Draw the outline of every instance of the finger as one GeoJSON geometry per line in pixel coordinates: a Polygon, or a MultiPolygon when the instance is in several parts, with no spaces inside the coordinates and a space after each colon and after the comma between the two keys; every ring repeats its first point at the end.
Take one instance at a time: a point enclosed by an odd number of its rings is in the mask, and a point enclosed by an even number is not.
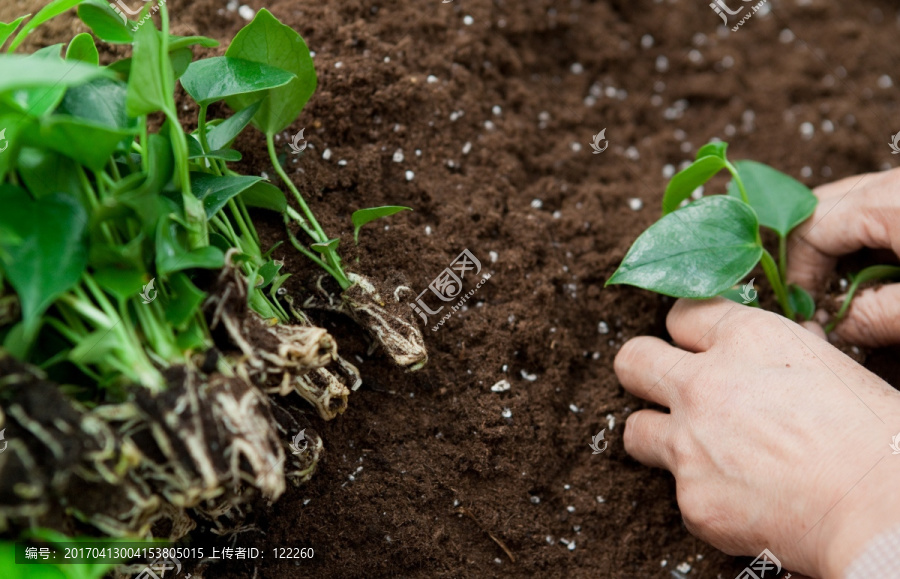
{"type": "Polygon", "coordinates": [[[851,303],[845,319],[837,325],[835,331],[843,339],[854,344],[871,347],[900,343],[900,284],[889,284],[873,289],[868,289],[856,294],[851,303]]]}
{"type": "Polygon", "coordinates": [[[689,361],[684,359],[692,354],[679,349],[656,337],[643,336],[632,339],[625,343],[619,351],[614,361],[614,370],[624,388],[636,396],[666,406],[670,406],[672,392],[670,384],[676,384],[683,373],[677,370],[679,364],[683,368],[689,361]]]}
{"type": "Polygon", "coordinates": [[[623,439],[626,452],[644,465],[672,470],[672,454],[670,448],[670,416],[658,411],[646,409],[637,411],[629,415],[626,421],[623,439]]]}
{"type": "Polygon", "coordinates": [[[682,299],[678,300],[667,316],[666,323],[667,329],[677,345],[690,352],[701,352],[711,348],[714,335],[713,329],[731,312],[746,307],[723,298],[714,298],[707,300],[698,300],[682,299]]]}
{"type": "Polygon", "coordinates": [[[793,231],[788,242],[788,281],[799,285],[810,291],[816,291],[834,266],[837,257],[853,252],[863,247],[878,248],[892,248],[892,239],[900,238],[892,221],[897,204],[890,196],[896,188],[900,173],[891,171],[855,176],[822,186],[814,191],[819,200],[818,204],[812,216],[793,231]]]}

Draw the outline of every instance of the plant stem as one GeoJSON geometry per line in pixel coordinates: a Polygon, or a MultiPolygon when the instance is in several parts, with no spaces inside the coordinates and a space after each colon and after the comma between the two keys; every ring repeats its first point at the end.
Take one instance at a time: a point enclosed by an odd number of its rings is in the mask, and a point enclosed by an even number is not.
{"type": "Polygon", "coordinates": [[[315,235],[310,234],[315,242],[320,243],[327,243],[328,237],[324,232],[314,215],[297,189],[286,173],[278,160],[274,145],[273,135],[267,133],[266,138],[267,147],[271,161],[276,171],[289,189],[292,192],[308,222],[312,225],[315,235]]]}
{"type": "Polygon", "coordinates": [[[779,235],[779,263],[779,270],[780,276],[783,282],[787,283],[787,273],[786,269],[787,269],[786,237],[779,235]]]}
{"type": "Polygon", "coordinates": [[[750,205],[749,199],[746,190],[737,170],[731,163],[732,162],[726,160],[725,165],[728,170],[731,174],[737,185],[743,201],[748,205],[750,205]]]}
{"type": "Polygon", "coordinates": [[[795,313],[789,301],[786,287],[783,282],[779,274],[778,268],[773,257],[767,250],[763,249],[761,264],[767,278],[775,291],[776,297],[786,317],[792,320],[795,320],[795,313]]]}
{"type": "Polygon", "coordinates": [[[880,265],[865,268],[853,276],[845,298],[839,310],[825,328],[826,334],[832,332],[840,321],[843,319],[851,304],[852,300],[860,285],[865,282],[882,279],[892,278],[900,276],[900,267],[896,266],[880,265]]]}

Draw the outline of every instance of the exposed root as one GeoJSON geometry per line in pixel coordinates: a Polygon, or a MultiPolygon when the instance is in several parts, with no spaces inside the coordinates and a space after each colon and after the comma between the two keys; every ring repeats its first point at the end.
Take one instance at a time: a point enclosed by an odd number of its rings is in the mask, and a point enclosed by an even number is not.
{"type": "Polygon", "coordinates": [[[323,452],[323,444],[320,436],[311,429],[305,421],[305,418],[294,410],[280,404],[279,399],[272,399],[272,410],[281,439],[285,441],[286,456],[285,473],[286,478],[296,486],[309,481],[313,475],[323,452]],[[292,447],[288,445],[286,441],[295,439],[302,431],[303,439],[302,444],[292,447]]]}
{"type": "Polygon", "coordinates": [[[114,536],[146,535],[154,522],[166,515],[160,509],[161,501],[148,486],[131,476],[142,455],[131,442],[122,439],[102,420],[68,398],[37,369],[27,366],[0,351],[0,422],[8,448],[0,454],[0,531],[15,527],[42,527],[67,529],[70,515],[114,536]]]}
{"type": "Polygon", "coordinates": [[[326,330],[309,325],[296,325],[278,324],[263,319],[247,307],[247,292],[246,281],[231,261],[235,250],[231,250],[227,255],[226,263],[203,307],[218,345],[224,351],[236,349],[242,354],[241,365],[250,381],[264,388],[269,388],[283,383],[293,377],[327,365],[337,356],[337,344],[326,330]]]}
{"type": "Polygon", "coordinates": [[[135,391],[136,419],[126,423],[123,428],[126,436],[145,452],[147,459],[141,465],[146,477],[169,502],[181,508],[193,507],[204,501],[224,497],[236,501],[243,483],[256,486],[266,498],[274,500],[284,492],[283,449],[275,431],[268,401],[262,393],[237,377],[227,377],[217,374],[209,378],[187,368],[174,368],[168,372],[173,375],[167,390],[155,396],[142,389],[135,391]]]}

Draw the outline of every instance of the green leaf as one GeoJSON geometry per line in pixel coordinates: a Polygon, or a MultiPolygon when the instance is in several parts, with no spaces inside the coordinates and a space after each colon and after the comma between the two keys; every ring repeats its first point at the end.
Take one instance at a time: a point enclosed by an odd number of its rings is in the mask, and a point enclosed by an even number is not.
{"type": "Polygon", "coordinates": [[[73,347],[68,356],[69,360],[77,361],[83,364],[92,364],[101,362],[108,358],[120,345],[118,337],[116,333],[112,332],[107,328],[101,328],[91,333],[73,347]]]}
{"type": "Polygon", "coordinates": [[[19,153],[17,171],[28,190],[37,200],[55,193],[66,192],[73,196],[84,205],[88,201],[83,197],[81,184],[77,171],[77,167],[74,161],[67,157],[49,149],[39,149],[31,147],[23,147],[19,153]]]}
{"type": "Polygon", "coordinates": [[[60,114],[66,114],[100,126],[124,130],[130,133],[137,133],[139,129],[137,120],[127,114],[125,103],[127,92],[126,84],[116,79],[100,78],[69,89],[56,112],[60,114]]]}
{"type": "Polygon", "coordinates": [[[60,86],[65,88],[82,84],[92,79],[100,77],[112,77],[112,73],[102,68],[75,61],[64,61],[60,58],[52,60],[42,60],[40,66],[36,66],[32,56],[8,55],[1,55],[0,60],[0,93],[31,88],[40,88],[55,89],[60,86]]]}
{"type": "Polygon", "coordinates": [[[326,254],[331,252],[336,251],[340,240],[337,238],[332,239],[324,243],[314,243],[309,246],[315,251],[322,254],[326,254]]]}
{"type": "Polygon", "coordinates": [[[756,298],[747,304],[742,292],[742,288],[730,288],[719,294],[719,296],[740,304],[758,308],[759,306],[758,298],[756,298]]]}
{"type": "Polygon", "coordinates": [[[263,103],[252,121],[262,132],[271,135],[284,129],[294,121],[315,90],[317,81],[314,65],[305,41],[291,28],[282,24],[266,9],[261,9],[250,23],[238,32],[226,52],[226,56],[264,63],[287,71],[297,76],[286,85],[263,93],[239,95],[226,99],[227,104],[234,110],[240,110],[263,97],[263,103]]]}
{"type": "Polygon", "coordinates": [[[36,147],[44,146],[70,157],[95,171],[101,170],[107,163],[111,155],[118,147],[121,142],[133,135],[133,131],[110,128],[65,115],[55,115],[40,119],[39,123],[26,129],[23,134],[24,143],[36,147]]]}
{"type": "Polygon", "coordinates": [[[120,300],[126,300],[136,295],[136,288],[141,288],[148,281],[142,255],[144,236],[140,235],[124,245],[111,245],[103,241],[90,243],[89,265],[92,269],[94,278],[102,288],[120,300]]]}
{"type": "Polygon", "coordinates": [[[78,7],[77,13],[79,17],[91,30],[96,36],[107,43],[118,44],[129,44],[133,42],[134,34],[121,16],[106,3],[85,2],[78,7]]]}
{"type": "Polygon", "coordinates": [[[218,269],[224,265],[224,254],[218,247],[206,246],[189,251],[186,249],[185,236],[182,226],[170,218],[159,219],[156,241],[156,261],[157,271],[161,276],[177,271],[195,268],[218,269]]]}
{"type": "Polygon", "coordinates": [[[9,185],[0,185],[0,228],[10,231],[21,241],[3,245],[0,252],[0,261],[5,277],[16,291],[20,300],[23,322],[23,342],[14,346],[13,356],[22,357],[32,342],[40,325],[42,315],[55,299],[75,285],[80,279],[88,261],[85,240],[87,216],[81,205],[69,195],[57,194],[35,201],[22,189],[9,185]]]}
{"type": "Polygon", "coordinates": [[[803,320],[811,320],[815,313],[815,303],[811,295],[800,286],[793,284],[789,284],[788,289],[788,299],[792,308],[797,315],[801,316],[803,320]]]}
{"type": "Polygon", "coordinates": [[[248,206],[270,210],[282,213],[287,209],[287,201],[283,192],[272,184],[265,181],[260,181],[244,192],[240,196],[241,200],[248,206]]]}
{"type": "Polygon", "coordinates": [[[229,200],[245,191],[263,179],[257,176],[219,176],[198,172],[190,172],[191,188],[195,196],[202,201],[206,212],[207,218],[211,218],[225,206],[229,200]]]}
{"type": "Polygon", "coordinates": [[[355,211],[351,216],[351,220],[354,226],[354,241],[358,243],[358,237],[360,229],[365,225],[375,220],[395,214],[401,211],[407,210],[412,211],[411,207],[399,206],[381,206],[383,207],[368,208],[355,211]]]}
{"type": "Polygon", "coordinates": [[[89,33],[80,33],[74,37],[67,47],[66,56],[66,61],[78,61],[97,66],[99,63],[99,54],[92,37],[89,33]]]}
{"type": "Polygon", "coordinates": [[[716,156],[726,160],[726,151],[728,146],[727,142],[718,141],[714,142],[711,142],[704,145],[698,150],[696,157],[698,159],[708,156],[716,156]]]}
{"type": "Polygon", "coordinates": [[[129,116],[137,117],[166,109],[170,98],[174,93],[174,76],[171,63],[164,51],[162,35],[154,26],[141,26],[135,34],[134,46],[128,82],[126,106],[129,116]]]}
{"type": "Polygon", "coordinates": [[[169,285],[172,291],[170,299],[165,303],[165,312],[166,320],[179,330],[184,330],[197,312],[206,297],[206,293],[198,289],[186,274],[180,272],[170,276],[169,285]]]}
{"type": "Polygon", "coordinates": [[[179,79],[186,71],[190,65],[193,59],[193,52],[188,48],[184,48],[178,50],[169,52],[169,59],[171,63],[174,79],[179,79]]]}
{"type": "MultiPolygon", "coordinates": [[[[809,188],[789,176],[761,163],[750,161],[737,161],[735,165],[744,184],[749,202],[757,213],[760,224],[774,230],[782,237],[786,237],[791,230],[811,216],[817,206],[817,199],[809,188]]],[[[728,194],[740,199],[740,192],[736,183],[733,179],[728,188],[728,194]]]]}
{"type": "Polygon", "coordinates": [[[187,139],[188,145],[188,159],[208,158],[219,159],[229,162],[236,162],[241,160],[242,156],[238,151],[231,149],[214,150],[206,153],[202,150],[202,146],[194,135],[189,135],[187,139]]]}
{"type": "Polygon", "coordinates": [[[270,260],[259,269],[258,274],[260,277],[255,285],[256,288],[260,289],[264,288],[270,284],[275,280],[284,264],[284,262],[279,260],[270,260]]]}
{"type": "Polygon", "coordinates": [[[294,74],[263,63],[225,56],[204,59],[191,63],[181,80],[182,85],[191,97],[202,106],[230,97],[261,91],[286,85],[296,78],[294,74]]]}
{"type": "MultiPolygon", "coordinates": [[[[44,115],[55,109],[62,99],[66,91],[66,86],[58,84],[50,87],[38,86],[20,89],[3,96],[3,100],[11,105],[28,114],[37,117],[44,115]]],[[[28,66],[35,67],[41,67],[46,63],[52,63],[56,64],[64,62],[61,56],[62,44],[57,44],[40,49],[28,57],[31,61],[28,66]]]]}
{"type": "Polygon", "coordinates": [[[4,45],[7,39],[17,30],[19,26],[30,14],[20,17],[8,24],[0,22],[0,49],[4,45]]]}
{"type": "Polygon", "coordinates": [[[9,52],[13,52],[25,39],[30,32],[45,22],[65,12],[81,3],[84,0],[53,0],[38,12],[18,33],[10,45],[9,52]]]}
{"type": "Polygon", "coordinates": [[[216,40],[208,37],[200,36],[192,36],[182,37],[174,35],[170,35],[169,40],[169,51],[171,52],[192,46],[197,45],[207,48],[211,48],[219,46],[220,43],[216,40]]]}
{"type": "Polygon", "coordinates": [[[663,199],[663,212],[664,216],[678,209],[681,202],[688,198],[695,189],[704,184],[724,167],[726,162],[721,156],[709,155],[698,159],[688,167],[673,176],[666,188],[663,199]]]}
{"type": "Polygon", "coordinates": [[[262,101],[258,101],[239,111],[218,125],[209,130],[207,137],[208,144],[212,150],[224,149],[230,146],[234,140],[249,123],[261,106],[262,101]]]}
{"type": "Polygon", "coordinates": [[[763,249],[757,242],[758,223],[754,211],[744,203],[729,197],[717,195],[704,198],[662,218],[641,234],[631,247],[617,270],[605,284],[628,284],[674,297],[707,298],[715,296],[730,288],[749,273],[761,258],[763,249]]]}

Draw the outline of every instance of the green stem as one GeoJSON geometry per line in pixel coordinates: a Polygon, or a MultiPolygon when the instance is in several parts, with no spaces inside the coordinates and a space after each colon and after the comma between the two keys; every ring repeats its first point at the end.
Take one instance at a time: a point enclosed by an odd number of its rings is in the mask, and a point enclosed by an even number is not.
{"type": "Polygon", "coordinates": [[[748,205],[751,205],[742,180],[737,170],[729,161],[725,160],[725,165],[728,170],[731,174],[734,180],[737,185],[743,201],[748,205]]]}
{"type": "Polygon", "coordinates": [[[853,276],[845,298],[840,308],[831,321],[826,325],[825,329],[826,333],[831,333],[837,325],[845,316],[851,304],[852,300],[860,285],[865,282],[883,279],[894,278],[900,276],[900,267],[896,266],[880,265],[865,268],[853,276]]]}
{"type": "Polygon", "coordinates": [[[761,260],[762,267],[767,278],[775,291],[776,297],[786,317],[792,320],[795,320],[795,313],[789,301],[786,287],[782,281],[775,260],[767,250],[763,249],[763,254],[761,260]]]}
{"type": "Polygon", "coordinates": [[[787,283],[787,260],[786,237],[779,235],[779,246],[778,250],[779,262],[778,260],[780,277],[785,284],[787,283]]]}
{"type": "Polygon", "coordinates": [[[308,222],[312,225],[315,235],[311,235],[316,243],[327,243],[328,237],[318,222],[302,196],[284,170],[277,158],[274,144],[273,135],[267,133],[266,138],[267,147],[271,161],[275,170],[288,188],[292,192],[308,222]]]}

